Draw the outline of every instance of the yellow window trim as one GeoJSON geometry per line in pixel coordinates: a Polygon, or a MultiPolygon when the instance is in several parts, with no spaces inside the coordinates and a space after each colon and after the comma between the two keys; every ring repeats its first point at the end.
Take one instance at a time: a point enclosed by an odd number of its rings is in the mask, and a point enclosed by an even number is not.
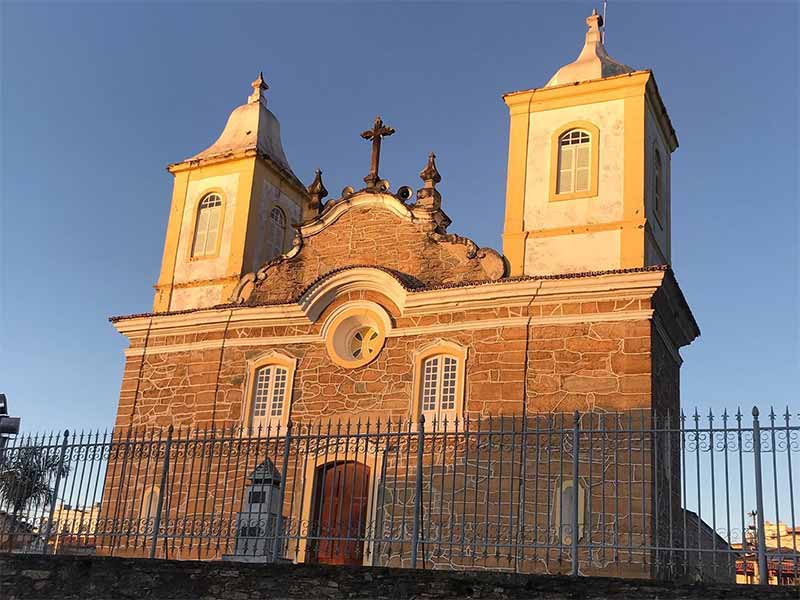
{"type": "Polygon", "coordinates": [[[227,209],[227,199],[221,188],[209,188],[200,193],[194,205],[193,218],[190,238],[187,251],[187,261],[192,262],[218,258],[220,253],[225,218],[225,214],[227,209]],[[193,251],[196,235],[197,237],[197,227],[199,216],[200,205],[205,198],[211,194],[215,194],[219,196],[221,201],[221,206],[219,226],[219,231],[215,244],[215,248],[213,253],[200,256],[194,256],[193,251]]]}
{"type": "Polygon", "coordinates": [[[599,165],[599,128],[591,122],[579,120],[566,123],[552,133],[550,142],[551,148],[549,201],[561,201],[596,197],[598,193],[599,165]],[[558,159],[560,137],[571,129],[582,129],[588,131],[591,137],[590,148],[591,155],[590,176],[590,186],[588,191],[558,194],[557,189],[559,168],[558,159]]]}
{"type": "Polygon", "coordinates": [[[252,428],[252,415],[256,382],[256,374],[259,369],[269,366],[284,367],[287,371],[286,394],[284,400],[284,409],[279,421],[281,431],[284,431],[289,419],[293,402],[293,383],[297,362],[296,358],[277,351],[271,350],[247,362],[247,375],[245,383],[245,393],[243,398],[242,423],[246,430],[252,428]]]}
{"type": "Polygon", "coordinates": [[[467,347],[449,341],[437,340],[417,350],[414,356],[412,402],[410,409],[410,414],[412,422],[416,423],[421,413],[424,367],[424,363],[427,359],[437,355],[445,355],[457,359],[456,395],[455,402],[455,419],[460,420],[464,413],[464,398],[467,352],[467,347]]]}

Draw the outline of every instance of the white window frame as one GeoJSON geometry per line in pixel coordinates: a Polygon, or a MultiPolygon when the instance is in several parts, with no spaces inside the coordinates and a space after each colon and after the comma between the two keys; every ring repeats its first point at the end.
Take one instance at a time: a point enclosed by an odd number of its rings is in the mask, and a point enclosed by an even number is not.
{"type": "Polygon", "coordinates": [[[592,137],[591,133],[583,129],[573,128],[560,135],[558,139],[558,154],[556,194],[579,194],[588,193],[592,186],[592,164],[593,160],[592,137]],[[586,149],[585,166],[577,166],[578,151],[586,149]],[[585,171],[585,187],[577,188],[578,172],[585,171]],[[563,174],[567,174],[569,182],[569,190],[563,186],[563,174]],[[570,166],[565,169],[564,164],[566,156],[570,156],[570,166]]]}
{"type": "Polygon", "coordinates": [[[297,359],[282,353],[270,351],[248,362],[248,374],[243,415],[243,425],[257,435],[283,435],[290,415],[293,389],[293,382],[297,359]]]}
{"type": "Polygon", "coordinates": [[[224,202],[221,193],[211,192],[204,195],[198,205],[192,242],[191,253],[191,258],[202,258],[216,255],[218,251],[222,226],[224,202]]]}
{"type": "Polygon", "coordinates": [[[425,416],[426,421],[442,423],[446,420],[451,421],[456,417],[456,399],[458,383],[458,358],[447,354],[438,354],[427,358],[422,362],[421,405],[421,413],[425,416]]]}
{"type": "Polygon", "coordinates": [[[270,364],[258,368],[255,372],[255,377],[253,395],[251,400],[252,404],[252,419],[251,428],[274,431],[282,422],[286,408],[288,370],[285,366],[270,364]]]}
{"type": "Polygon", "coordinates": [[[433,428],[435,421],[437,430],[444,428],[446,419],[448,429],[455,426],[455,422],[463,416],[464,408],[464,392],[466,385],[466,368],[467,348],[454,343],[438,340],[418,350],[414,362],[414,381],[412,418],[418,420],[420,415],[425,417],[426,429],[433,428]]]}

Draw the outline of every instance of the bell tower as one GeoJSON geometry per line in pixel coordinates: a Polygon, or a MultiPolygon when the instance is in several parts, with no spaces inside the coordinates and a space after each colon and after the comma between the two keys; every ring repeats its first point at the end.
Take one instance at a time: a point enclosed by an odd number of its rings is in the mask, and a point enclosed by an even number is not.
{"type": "Polygon", "coordinates": [[[311,209],[306,189],[290,168],[281,143],[279,122],[267,106],[265,94],[268,87],[261,74],[252,84],[253,91],[246,102],[232,112],[222,133],[210,147],[191,157],[167,167],[175,178],[160,275],[155,288],[154,313],[205,307],[226,303],[243,274],[253,271],[290,248],[293,240],[292,225],[308,218],[311,209]]]}
{"type": "Polygon", "coordinates": [[[584,45],[577,59],[559,69],[544,87],[508,93],[503,97],[510,111],[510,131],[503,247],[512,275],[555,274],[632,268],[671,263],[670,156],[679,144],[651,70],[635,70],[612,59],[603,46],[602,17],[595,11],[585,20],[588,27],[584,45]]]}

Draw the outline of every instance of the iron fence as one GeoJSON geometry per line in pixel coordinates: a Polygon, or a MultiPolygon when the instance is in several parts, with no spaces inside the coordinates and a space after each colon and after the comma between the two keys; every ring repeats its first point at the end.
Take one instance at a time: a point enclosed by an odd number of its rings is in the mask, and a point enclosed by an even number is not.
{"type": "Polygon", "coordinates": [[[274,560],[452,569],[487,569],[531,573],[536,572],[796,583],[800,580],[800,527],[796,527],[795,483],[800,455],[800,425],[797,414],[770,412],[763,425],[755,408],[752,415],[654,414],[651,410],[474,418],[452,421],[365,421],[301,423],[255,431],[234,428],[126,430],[17,436],[0,451],[0,550],[7,551],[270,562],[274,560]]]}

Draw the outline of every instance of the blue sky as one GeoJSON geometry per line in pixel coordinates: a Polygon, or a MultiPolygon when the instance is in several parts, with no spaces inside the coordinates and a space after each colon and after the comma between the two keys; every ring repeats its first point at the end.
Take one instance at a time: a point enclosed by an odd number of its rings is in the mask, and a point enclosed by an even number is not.
{"type": "MultiPolygon", "coordinates": [[[[126,342],[106,320],[108,316],[149,311],[159,266],[173,180],[163,167],[205,148],[219,134],[230,111],[246,99],[251,81],[261,69],[270,84],[269,104],[282,123],[283,144],[295,172],[308,183],[319,166],[331,192],[359,183],[369,168],[369,147],[358,135],[378,113],[398,131],[383,147],[381,173],[394,184],[416,186],[428,152],[437,151],[445,209],[453,220],[452,230],[500,250],[504,203],[508,118],[501,93],[540,85],[579,52],[592,3],[378,3],[332,2],[218,4],[2,3],[2,154],[0,386],[26,430],[72,427],[104,427],[113,424],[126,342]]],[[[714,408],[758,405],[798,409],[798,5],[794,3],[628,3],[610,2],[606,44],[613,57],[636,68],[652,68],[682,145],[673,156],[673,264],[679,281],[701,327],[702,337],[683,351],[682,394],[684,407],[714,408]]]]}

